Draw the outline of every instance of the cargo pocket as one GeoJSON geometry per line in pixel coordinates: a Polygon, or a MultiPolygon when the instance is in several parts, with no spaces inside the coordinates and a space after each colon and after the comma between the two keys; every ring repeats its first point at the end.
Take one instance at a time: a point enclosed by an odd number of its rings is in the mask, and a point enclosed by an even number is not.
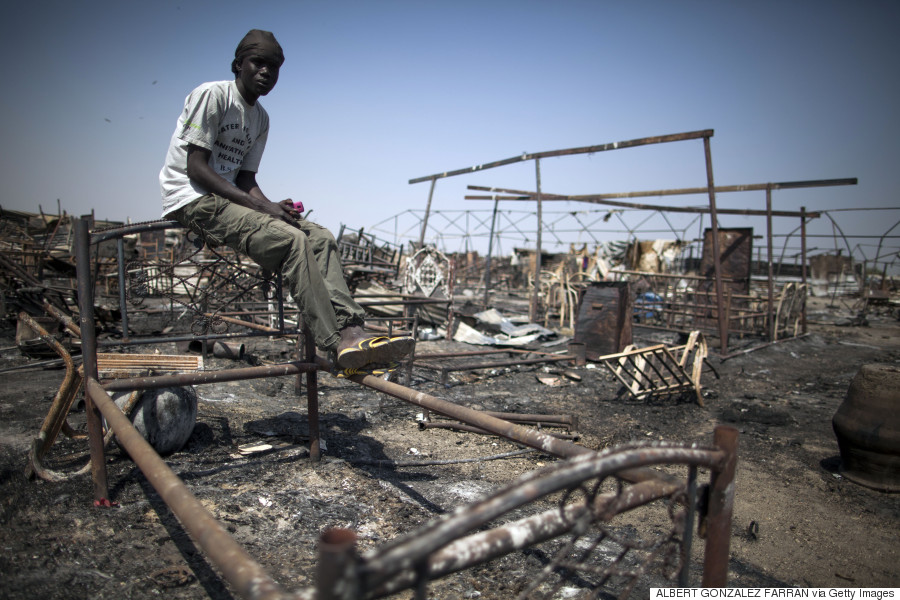
{"type": "Polygon", "coordinates": [[[224,207],[225,200],[214,195],[206,195],[184,208],[182,214],[186,222],[182,222],[202,239],[211,249],[225,244],[224,233],[225,229],[218,218],[224,207]]]}
{"type": "Polygon", "coordinates": [[[242,239],[238,251],[249,256],[256,262],[267,269],[274,272],[280,272],[284,261],[291,251],[295,238],[297,230],[286,224],[276,219],[263,219],[255,230],[251,232],[242,239]]]}

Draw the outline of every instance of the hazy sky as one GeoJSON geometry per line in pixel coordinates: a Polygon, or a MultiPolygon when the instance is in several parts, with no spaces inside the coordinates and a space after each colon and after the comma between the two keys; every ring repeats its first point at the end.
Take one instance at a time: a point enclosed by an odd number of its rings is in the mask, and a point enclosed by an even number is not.
{"type": "MultiPolygon", "coordinates": [[[[272,130],[258,179],[270,199],[302,198],[313,219],[331,228],[368,226],[403,211],[425,209],[429,183],[409,184],[410,179],[518,155],[710,128],[716,185],[859,177],[857,187],[775,192],[775,208],[821,210],[851,207],[896,207],[900,156],[900,3],[893,1],[524,1],[218,2],[181,0],[177,2],[24,2],[0,24],[7,50],[3,104],[10,134],[4,148],[2,208],[56,213],[57,200],[70,215],[95,211],[99,218],[142,221],[161,217],[157,175],[185,95],[200,82],[233,78],[229,68],[237,42],[250,27],[274,31],[287,56],[277,88],[261,101],[271,116],[272,130]]],[[[542,190],[559,194],[584,194],[703,186],[706,182],[702,142],[696,141],[541,161],[542,190]]],[[[489,209],[489,204],[463,200],[468,184],[534,190],[534,163],[530,162],[437,182],[434,210],[489,209]]],[[[900,219],[900,210],[841,216],[844,233],[882,235],[900,219]]],[[[719,195],[721,207],[764,208],[765,193],[719,195]]],[[[705,196],[640,200],[671,205],[704,205],[705,196]]],[[[747,226],[744,220],[723,218],[723,226],[747,226]]]]}

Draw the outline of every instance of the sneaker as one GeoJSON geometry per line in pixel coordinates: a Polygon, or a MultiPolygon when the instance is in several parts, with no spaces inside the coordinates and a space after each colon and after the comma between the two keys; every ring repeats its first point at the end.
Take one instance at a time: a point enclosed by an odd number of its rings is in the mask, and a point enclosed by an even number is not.
{"type": "Polygon", "coordinates": [[[380,336],[374,336],[362,340],[354,345],[339,351],[337,355],[337,366],[342,369],[359,369],[371,364],[388,364],[398,361],[411,352],[415,346],[415,339],[409,336],[398,336],[394,337],[380,336]]]}

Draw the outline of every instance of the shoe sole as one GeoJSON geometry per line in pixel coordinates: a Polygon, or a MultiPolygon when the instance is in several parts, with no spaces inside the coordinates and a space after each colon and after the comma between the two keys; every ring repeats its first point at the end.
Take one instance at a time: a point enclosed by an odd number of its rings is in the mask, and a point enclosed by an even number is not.
{"type": "Polygon", "coordinates": [[[370,364],[383,364],[396,362],[411,352],[415,345],[415,339],[405,336],[390,338],[382,336],[374,338],[368,338],[358,343],[356,347],[351,347],[340,352],[337,358],[338,367],[342,369],[360,369],[370,364]]]}
{"type": "Polygon", "coordinates": [[[363,368],[357,369],[344,369],[335,373],[334,376],[338,378],[349,378],[355,375],[372,375],[378,377],[380,377],[393,372],[399,367],[399,362],[386,365],[367,365],[363,368]]]}

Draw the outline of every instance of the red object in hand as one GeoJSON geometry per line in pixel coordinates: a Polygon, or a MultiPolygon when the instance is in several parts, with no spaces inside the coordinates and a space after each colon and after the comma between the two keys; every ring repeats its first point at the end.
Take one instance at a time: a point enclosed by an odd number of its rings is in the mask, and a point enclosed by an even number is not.
{"type": "Polygon", "coordinates": [[[293,202],[294,209],[303,214],[304,210],[304,206],[302,202],[303,201],[297,201],[293,202]]]}

